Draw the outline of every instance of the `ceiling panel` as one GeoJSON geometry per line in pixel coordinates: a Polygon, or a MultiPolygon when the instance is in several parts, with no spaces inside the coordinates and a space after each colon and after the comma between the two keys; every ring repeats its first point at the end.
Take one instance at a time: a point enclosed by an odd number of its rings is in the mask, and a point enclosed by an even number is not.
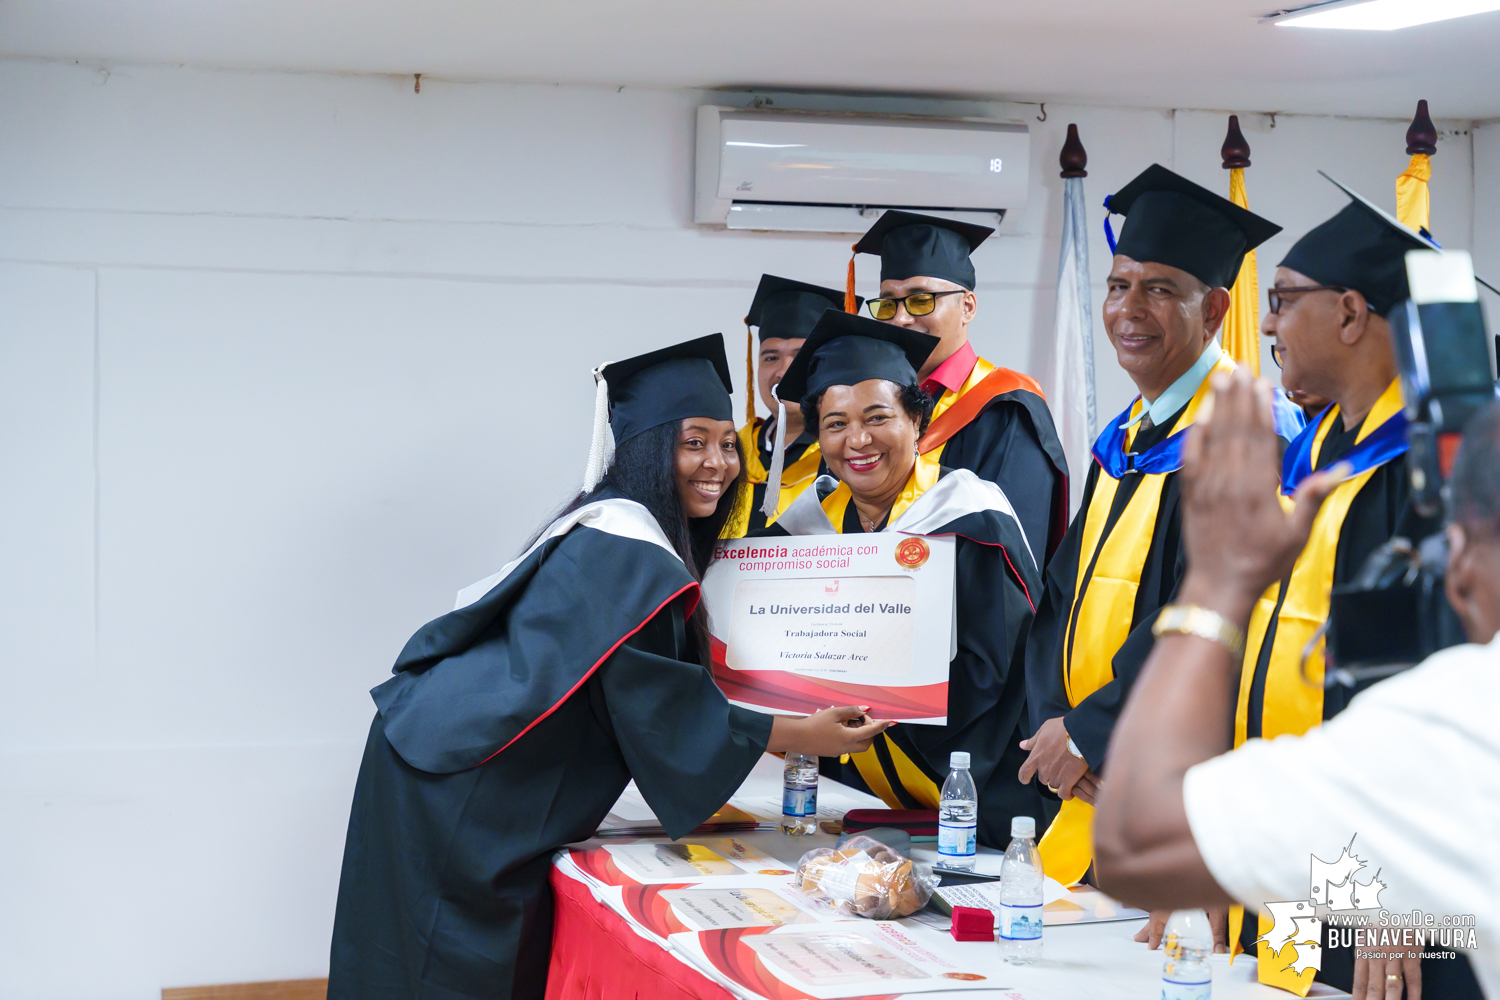
{"type": "Polygon", "coordinates": [[[1405,117],[1418,97],[1426,97],[1439,118],[1500,116],[1500,11],[1388,33],[1276,28],[1256,21],[1275,4],[1245,0],[929,0],[921,5],[880,0],[771,0],[756,3],[685,0],[482,2],[475,0],[319,0],[0,0],[0,55],[307,71],[426,74],[433,77],[660,87],[738,87],[838,89],[1166,107],[1224,108],[1405,117]]]}

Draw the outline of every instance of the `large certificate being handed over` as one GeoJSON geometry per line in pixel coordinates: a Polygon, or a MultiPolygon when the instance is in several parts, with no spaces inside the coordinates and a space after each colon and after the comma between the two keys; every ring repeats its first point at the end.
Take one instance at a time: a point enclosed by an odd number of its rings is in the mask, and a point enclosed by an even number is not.
{"type": "Polygon", "coordinates": [[[942,725],[947,719],[949,664],[955,652],[954,539],[882,532],[847,536],[831,534],[741,539],[719,542],[717,556],[701,583],[710,618],[714,678],[731,701],[750,708],[806,714],[833,705],[868,705],[871,717],[942,725]]]}

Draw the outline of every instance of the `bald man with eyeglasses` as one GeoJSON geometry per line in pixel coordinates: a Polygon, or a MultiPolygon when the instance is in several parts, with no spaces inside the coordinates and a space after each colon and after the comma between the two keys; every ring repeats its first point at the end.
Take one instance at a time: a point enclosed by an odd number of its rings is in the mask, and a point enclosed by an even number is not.
{"type": "Polygon", "coordinates": [[[969,342],[968,328],[977,311],[976,280],[970,253],[995,231],[991,228],[889,209],[855,246],[855,252],[881,256],[880,296],[865,303],[871,317],[938,337],[940,343],[918,374],[924,390],[935,400],[932,422],[919,444],[919,461],[934,466],[968,469],[999,486],[1014,508],[1039,569],[1043,568],[1068,528],[1068,466],[1040,385],[1027,375],[999,367],[978,356],[969,342]]]}

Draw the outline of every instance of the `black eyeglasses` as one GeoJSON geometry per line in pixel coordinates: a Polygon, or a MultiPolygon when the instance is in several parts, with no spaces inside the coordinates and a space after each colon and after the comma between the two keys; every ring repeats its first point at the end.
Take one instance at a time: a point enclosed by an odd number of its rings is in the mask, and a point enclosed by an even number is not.
{"type": "Polygon", "coordinates": [[[1268,290],[1268,297],[1271,314],[1278,314],[1287,295],[1327,290],[1343,293],[1350,290],[1346,287],[1329,285],[1312,285],[1275,288],[1268,290]]]}
{"type": "Polygon", "coordinates": [[[883,297],[870,299],[866,304],[873,318],[884,321],[895,318],[899,304],[904,303],[908,314],[915,317],[930,314],[935,310],[937,297],[953,294],[962,294],[963,289],[937,292],[915,292],[903,297],[895,298],[883,297]]]}

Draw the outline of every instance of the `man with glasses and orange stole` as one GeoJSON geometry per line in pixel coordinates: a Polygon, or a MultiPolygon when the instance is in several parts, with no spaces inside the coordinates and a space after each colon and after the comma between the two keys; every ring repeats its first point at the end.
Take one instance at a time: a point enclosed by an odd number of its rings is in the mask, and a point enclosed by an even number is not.
{"type": "MultiPolygon", "coordinates": [[[[931,423],[920,443],[919,459],[933,468],[967,469],[999,486],[1010,499],[1040,566],[1054,552],[1066,529],[1068,509],[1067,466],[1053,421],[1038,383],[1028,376],[997,366],[978,356],[969,342],[968,327],[977,312],[976,279],[970,253],[994,232],[992,228],[888,209],[853,248],[855,252],[881,256],[880,296],[866,303],[873,318],[938,337],[940,343],[918,372],[923,390],[936,400],[931,423]]],[[[845,309],[856,310],[851,260],[845,309]]]]}
{"type": "MultiPolygon", "coordinates": [[[[1288,447],[1282,469],[1282,492],[1289,497],[1312,473],[1344,463],[1349,471],[1318,511],[1309,540],[1287,578],[1265,592],[1251,615],[1235,717],[1234,746],[1250,739],[1302,734],[1345,709],[1355,694],[1375,681],[1324,688],[1323,626],[1329,615],[1332,589],[1355,580],[1371,554],[1396,536],[1420,540],[1438,529],[1439,521],[1420,517],[1409,505],[1410,485],[1406,463],[1407,427],[1387,313],[1409,297],[1404,253],[1437,246],[1345,187],[1352,203],[1298,240],[1278,266],[1262,331],[1271,338],[1287,384],[1333,401],[1288,447]]],[[[1426,973],[1434,996],[1478,996],[1472,975],[1465,962],[1411,960],[1406,975],[1410,985],[1426,973]]],[[[1325,949],[1318,980],[1348,991],[1357,976],[1353,948],[1325,949]]],[[[1283,982],[1262,964],[1262,980],[1296,990],[1297,978],[1287,974],[1283,982]]],[[[1259,934],[1253,917],[1239,939],[1248,951],[1259,934]]],[[[1374,979],[1383,988],[1384,961],[1374,979]]],[[[1236,913],[1230,921],[1231,940],[1238,922],[1236,913]]]]}
{"type": "Polygon", "coordinates": [[[823,460],[814,434],[804,429],[802,413],[796,406],[786,408],[785,427],[778,426],[778,404],[773,392],[823,311],[844,306],[844,292],[764,273],[745,319],[747,340],[747,422],[739,431],[747,479],[752,485],[752,503],[726,526],[724,537],[740,537],[767,524],[764,502],[769,469],[773,468],[778,436],[782,443],[783,464],[778,509],[783,512],[818,475],[823,460]],[[773,416],[763,421],[755,413],[756,391],[773,416]],[[759,333],[759,368],[755,364],[756,350],[751,327],[759,333]]]}
{"type": "MultiPolygon", "coordinates": [[[[1121,364],[1141,393],[1124,412],[1106,423],[1095,445],[1080,509],[1050,566],[1028,641],[1026,668],[1033,737],[1022,744],[1031,753],[1019,773],[1023,781],[1035,776],[1061,806],[1040,845],[1047,873],[1067,885],[1082,878],[1092,862],[1092,817],[1108,742],[1128,691],[1153,644],[1151,627],[1160,609],[1171,601],[1183,574],[1178,480],[1183,442],[1207,394],[1211,372],[1233,370],[1234,363],[1213,340],[1229,307],[1229,293],[1246,253],[1280,231],[1280,227],[1156,164],[1104,202],[1111,212],[1127,216],[1113,259],[1103,311],[1104,326],[1121,364]]],[[[1301,413],[1279,393],[1278,432],[1289,440],[1301,427],[1301,413]]]]}

